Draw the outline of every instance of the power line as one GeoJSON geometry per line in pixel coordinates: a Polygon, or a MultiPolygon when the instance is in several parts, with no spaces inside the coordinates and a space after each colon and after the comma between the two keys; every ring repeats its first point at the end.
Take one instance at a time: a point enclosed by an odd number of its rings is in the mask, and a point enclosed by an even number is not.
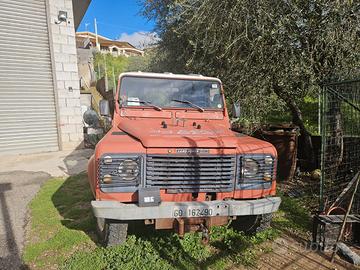
{"type": "Polygon", "coordinates": [[[118,25],[109,23],[99,22],[97,23],[99,24],[112,27],[114,28],[123,29],[134,30],[138,32],[139,30],[139,28],[133,28],[135,27],[120,25],[122,26],[118,25]]]}
{"type": "MultiPolygon", "coordinates": [[[[144,35],[142,36],[151,38],[151,35],[148,35],[156,32],[152,31],[140,30],[137,28],[132,27],[123,25],[121,26],[110,23],[106,23],[99,21],[97,21],[97,25],[101,25],[113,28],[120,29],[128,30],[132,30],[139,34],[140,35],[144,35]]],[[[122,33],[120,30],[116,37],[114,37],[114,39],[118,39],[122,33]]],[[[84,23],[85,25],[86,32],[88,28],[87,26],[92,24],[88,23],[84,23]]]]}

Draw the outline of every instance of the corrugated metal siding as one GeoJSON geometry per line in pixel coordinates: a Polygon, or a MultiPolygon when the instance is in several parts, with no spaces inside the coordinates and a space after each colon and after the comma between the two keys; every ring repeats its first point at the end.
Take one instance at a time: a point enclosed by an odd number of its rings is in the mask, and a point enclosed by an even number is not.
{"type": "Polygon", "coordinates": [[[1,38],[0,57],[0,153],[7,152],[18,153],[48,151],[58,150],[58,136],[57,131],[51,60],[50,52],[45,0],[0,0],[0,34],[1,38]]]}

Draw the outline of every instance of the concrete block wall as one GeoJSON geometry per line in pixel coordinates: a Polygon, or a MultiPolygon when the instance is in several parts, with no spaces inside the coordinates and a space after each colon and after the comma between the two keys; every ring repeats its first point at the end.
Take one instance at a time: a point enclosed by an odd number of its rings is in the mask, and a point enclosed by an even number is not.
{"type": "Polygon", "coordinates": [[[75,31],[72,0],[47,0],[49,19],[50,43],[52,46],[53,68],[54,68],[55,91],[57,103],[58,123],[60,146],[61,150],[69,150],[82,147],[83,137],[83,128],[80,101],[80,88],[77,61],[77,56],[75,36],[75,31]],[[64,22],[57,24],[54,22],[57,20],[59,11],[66,11],[68,15],[68,22],[64,22]]]}

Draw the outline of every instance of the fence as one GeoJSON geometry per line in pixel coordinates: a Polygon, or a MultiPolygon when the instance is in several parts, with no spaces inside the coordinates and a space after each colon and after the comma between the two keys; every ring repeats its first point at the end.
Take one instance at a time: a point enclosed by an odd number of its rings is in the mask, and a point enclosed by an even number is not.
{"type": "MultiPolygon", "coordinates": [[[[336,214],[343,215],[348,206],[350,197],[343,192],[347,190],[350,191],[356,175],[360,170],[360,80],[327,83],[323,86],[321,98],[321,127],[322,145],[321,168],[320,205],[320,211],[329,214],[336,214]]],[[[352,214],[359,214],[360,206],[360,191],[358,191],[355,198],[351,211],[352,214]]]]}

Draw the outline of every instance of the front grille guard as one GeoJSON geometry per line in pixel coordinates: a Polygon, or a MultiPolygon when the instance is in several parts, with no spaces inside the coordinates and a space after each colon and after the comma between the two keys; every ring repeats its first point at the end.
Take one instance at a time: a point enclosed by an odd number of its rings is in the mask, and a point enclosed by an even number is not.
{"type": "MultiPolygon", "coordinates": [[[[199,183],[204,184],[201,188],[197,180],[190,180],[189,184],[197,185],[197,187],[189,188],[181,187],[177,188],[172,187],[168,188],[160,186],[161,189],[166,189],[168,193],[213,192],[230,192],[235,189],[269,189],[275,179],[277,160],[272,155],[266,154],[255,154],[253,155],[227,155],[219,156],[209,155],[205,156],[201,155],[199,158],[222,158],[233,159],[235,164],[232,173],[230,174],[232,177],[230,182],[229,178],[220,179],[222,182],[215,184],[211,183],[214,179],[214,177],[209,175],[209,179],[205,179],[211,184],[206,186],[206,183],[199,183]],[[257,160],[264,159],[265,156],[271,156],[273,159],[273,167],[269,169],[273,177],[271,181],[266,181],[259,179],[244,179],[241,174],[241,159],[246,158],[253,158],[257,160]]],[[[151,177],[149,177],[147,169],[148,165],[148,158],[153,157],[168,158],[172,159],[188,157],[190,156],[170,155],[155,155],[133,154],[129,155],[107,154],[103,156],[110,156],[116,158],[120,158],[139,157],[141,160],[141,175],[136,185],[128,186],[122,184],[104,185],[100,185],[101,190],[104,192],[132,192],[137,191],[138,187],[149,187],[154,186],[151,177]]],[[[100,169],[101,160],[99,158],[97,172],[99,180],[101,176],[100,169]]],[[[206,167],[203,171],[203,175],[207,175],[206,167]]],[[[181,181],[187,181],[183,179],[175,179],[181,181]]],[[[194,177],[198,177],[195,172],[194,177]]],[[[182,168],[178,169],[180,173],[182,168]]]]}
{"type": "Polygon", "coordinates": [[[100,186],[101,191],[106,192],[133,192],[137,191],[138,187],[144,182],[145,155],[141,154],[123,154],[125,155],[114,153],[110,153],[108,154],[104,154],[98,161],[97,173],[99,188],[100,186]],[[116,175],[116,173],[111,173],[111,171],[115,170],[118,165],[119,161],[125,159],[139,159],[140,169],[139,174],[137,178],[131,181],[121,181],[116,175]],[[110,184],[101,182],[105,174],[110,174],[113,178],[114,181],[110,184]],[[110,156],[114,160],[112,165],[104,165],[104,158],[110,156]],[[104,166],[109,166],[105,168],[104,166]],[[115,168],[110,168],[112,166],[115,168]]]}
{"type": "Polygon", "coordinates": [[[236,188],[241,189],[253,190],[257,189],[267,189],[271,188],[272,183],[276,178],[276,171],[277,159],[273,155],[267,154],[249,154],[245,155],[239,155],[237,159],[238,164],[236,188]],[[244,177],[242,173],[243,161],[247,158],[253,159],[260,165],[260,170],[256,177],[248,178],[244,177]],[[264,173],[269,171],[272,177],[270,181],[264,181],[264,173]],[[272,165],[265,164],[265,157],[271,157],[273,161],[272,165]]]}

